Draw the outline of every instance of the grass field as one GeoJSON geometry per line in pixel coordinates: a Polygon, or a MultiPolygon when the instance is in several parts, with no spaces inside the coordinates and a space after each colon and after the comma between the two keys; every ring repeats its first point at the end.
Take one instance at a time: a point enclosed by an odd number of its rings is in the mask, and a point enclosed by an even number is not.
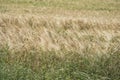
{"type": "Polygon", "coordinates": [[[0,0],[0,80],[120,80],[120,23],[120,1],[118,0],[61,0],[0,0]]]}

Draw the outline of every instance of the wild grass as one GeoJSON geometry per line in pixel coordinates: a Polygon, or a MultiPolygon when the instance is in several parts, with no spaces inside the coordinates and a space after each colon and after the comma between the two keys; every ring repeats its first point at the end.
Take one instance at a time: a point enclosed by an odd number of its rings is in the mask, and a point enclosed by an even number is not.
{"type": "Polygon", "coordinates": [[[89,50],[90,48],[92,52],[96,51],[96,52],[100,51],[106,53],[110,47],[119,43],[120,30],[119,26],[120,24],[116,19],[110,20],[106,20],[106,22],[102,20],[99,20],[97,23],[98,18],[97,20],[91,19],[81,18],[81,19],[74,18],[68,19],[69,18],[51,16],[51,17],[31,15],[22,15],[16,16],[4,15],[4,13],[1,17],[0,22],[1,29],[0,30],[0,37],[1,45],[8,45],[11,50],[13,49],[18,50],[25,49],[36,48],[46,50],[62,50],[62,49],[79,52],[82,51],[88,47],[89,50]]]}
{"type": "Polygon", "coordinates": [[[17,52],[13,54],[5,48],[5,49],[0,50],[0,79],[3,80],[42,80],[81,80],[118,80],[120,79],[119,75],[120,69],[120,63],[119,59],[120,57],[119,53],[120,54],[119,50],[116,51],[112,54],[108,53],[107,55],[102,55],[102,57],[101,57],[98,55],[94,55],[94,57],[90,56],[90,54],[86,54],[82,55],[78,53],[72,52],[63,52],[65,55],[58,56],[61,52],[57,51],[58,52],[50,51],[45,52],[41,50],[39,51],[33,50],[27,51],[23,51],[17,52]]]}
{"type": "Polygon", "coordinates": [[[118,80],[120,79],[119,75],[120,69],[119,59],[120,55],[120,46],[119,48],[120,40],[120,28],[119,26],[120,24],[116,19],[112,20],[106,20],[104,21],[100,19],[93,20],[95,19],[77,18],[70,18],[51,16],[51,17],[32,15],[22,15],[14,16],[6,14],[1,14],[0,19],[0,46],[1,44],[0,51],[0,70],[1,80],[28,80],[26,79],[35,80],[62,80],[60,79],[69,80],[118,80]]]}
{"type": "Polygon", "coordinates": [[[53,12],[55,12],[55,10],[71,10],[71,11],[75,10],[79,11],[80,10],[85,10],[89,11],[87,10],[94,11],[120,11],[120,1],[118,0],[68,0],[70,1],[66,0],[0,0],[0,8],[4,9],[1,11],[0,12],[6,13],[7,12],[28,12],[32,11],[32,13],[39,12],[40,14],[42,9],[43,10],[42,12],[48,11],[51,10],[55,9],[54,10],[53,12]],[[4,8],[5,6],[6,8],[4,8]],[[7,10],[5,9],[7,8],[7,10]]]}
{"type": "Polygon", "coordinates": [[[85,0],[87,1],[81,0],[68,0],[70,1],[64,0],[0,0],[0,80],[120,80],[120,21],[120,17],[119,4],[120,4],[119,0],[85,0]]]}

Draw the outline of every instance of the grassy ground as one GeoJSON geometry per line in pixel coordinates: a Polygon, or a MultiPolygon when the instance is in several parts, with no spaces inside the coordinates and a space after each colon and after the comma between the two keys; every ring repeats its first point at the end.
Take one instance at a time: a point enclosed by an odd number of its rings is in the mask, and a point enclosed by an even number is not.
{"type": "Polygon", "coordinates": [[[1,4],[5,4],[17,6],[21,6],[32,7],[40,7],[59,8],[65,9],[78,10],[120,10],[120,1],[118,0],[68,0],[70,1],[66,0],[8,0],[10,1],[6,0],[1,0],[1,4]]]}
{"type": "Polygon", "coordinates": [[[120,80],[120,40],[120,1],[118,0],[61,0],[0,0],[0,80],[120,80]]]}

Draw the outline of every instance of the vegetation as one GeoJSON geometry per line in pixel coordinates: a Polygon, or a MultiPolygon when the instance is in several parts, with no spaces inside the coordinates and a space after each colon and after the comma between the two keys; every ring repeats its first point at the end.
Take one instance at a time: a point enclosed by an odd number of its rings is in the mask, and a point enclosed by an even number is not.
{"type": "Polygon", "coordinates": [[[70,1],[66,0],[8,0],[10,1],[6,0],[0,0],[1,2],[1,4],[6,4],[11,5],[15,6],[14,5],[18,6],[22,6],[31,7],[31,6],[38,7],[45,7],[49,8],[47,7],[54,8],[60,8],[64,9],[79,10],[120,10],[120,4],[119,0],[68,0],[70,1]]]}
{"type": "Polygon", "coordinates": [[[118,0],[61,0],[0,0],[0,80],[120,80],[120,23],[120,1],[118,0]]]}
{"type": "Polygon", "coordinates": [[[53,51],[47,52],[41,52],[43,51],[36,52],[33,50],[31,50],[28,52],[25,51],[17,52],[13,55],[10,54],[12,53],[6,50],[2,49],[0,52],[1,52],[0,61],[0,79],[3,80],[42,80],[81,80],[118,80],[120,79],[119,75],[120,69],[120,60],[119,62],[120,54],[117,50],[114,54],[109,55],[109,57],[106,55],[101,56],[103,57],[99,57],[99,55],[94,55],[96,56],[92,57],[88,54],[84,55],[84,56],[78,53],[72,52],[65,52],[65,55],[59,55],[58,56],[59,52],[51,52],[53,51]]]}

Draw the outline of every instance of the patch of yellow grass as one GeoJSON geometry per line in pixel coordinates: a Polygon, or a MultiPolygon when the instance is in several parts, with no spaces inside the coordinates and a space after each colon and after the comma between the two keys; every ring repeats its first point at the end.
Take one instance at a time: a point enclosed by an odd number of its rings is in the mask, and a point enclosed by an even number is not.
{"type": "Polygon", "coordinates": [[[115,46],[120,44],[120,26],[119,19],[116,18],[112,19],[106,19],[99,17],[90,17],[92,18],[86,17],[78,17],[68,16],[64,16],[54,15],[56,16],[51,15],[47,16],[41,15],[34,15],[30,14],[18,15],[14,16],[6,14],[0,14],[0,43],[1,47],[8,45],[6,46],[8,46],[10,50],[15,51],[27,50],[34,49],[39,50],[41,49],[45,51],[49,50],[52,51],[50,50],[58,51],[56,50],[74,51],[80,53],[86,53],[88,49],[90,53],[107,53],[111,47],[112,48],[115,47],[115,46]]]}

